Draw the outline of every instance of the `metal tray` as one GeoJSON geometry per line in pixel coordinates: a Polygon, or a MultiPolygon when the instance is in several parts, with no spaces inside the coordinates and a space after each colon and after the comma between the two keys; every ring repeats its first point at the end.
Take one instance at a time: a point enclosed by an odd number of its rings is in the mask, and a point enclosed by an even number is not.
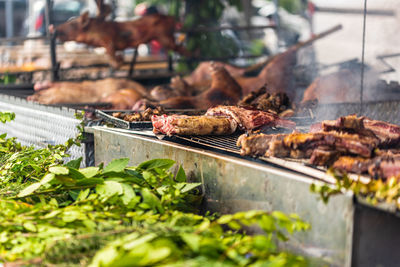
{"type": "MultiPolygon", "coordinates": [[[[126,121],[112,116],[112,113],[117,112],[130,113],[134,113],[134,111],[128,110],[109,110],[105,111],[99,110],[94,111],[98,117],[109,123],[110,123],[116,127],[124,129],[130,129],[134,130],[141,129],[152,129],[153,127],[151,121],[131,122],[126,121]]],[[[206,112],[201,110],[187,109],[166,109],[165,112],[167,114],[172,114],[191,115],[195,116],[196,115],[201,115],[206,112]]]]}
{"type": "Polygon", "coordinates": [[[105,121],[119,128],[126,129],[152,129],[152,125],[151,121],[135,122],[129,122],[112,116],[112,113],[117,111],[106,111],[96,110],[95,113],[96,115],[105,121]]]}

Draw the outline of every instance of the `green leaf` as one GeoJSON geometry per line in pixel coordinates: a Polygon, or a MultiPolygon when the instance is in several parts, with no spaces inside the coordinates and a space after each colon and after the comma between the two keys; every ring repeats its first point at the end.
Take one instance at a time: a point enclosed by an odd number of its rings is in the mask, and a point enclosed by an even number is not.
{"type": "Polygon", "coordinates": [[[182,190],[181,188],[181,192],[184,193],[188,192],[201,185],[201,183],[186,183],[184,187],[183,188],[182,190]]]}
{"type": "Polygon", "coordinates": [[[103,199],[107,199],[115,195],[119,195],[123,194],[123,189],[121,183],[120,183],[113,181],[105,181],[104,184],[97,185],[96,187],[96,191],[103,199]]]}
{"type": "Polygon", "coordinates": [[[187,180],[187,178],[185,172],[182,167],[183,166],[180,166],[176,175],[175,180],[178,182],[186,182],[187,180]]]}
{"type": "Polygon", "coordinates": [[[261,218],[261,220],[259,222],[260,227],[266,232],[268,233],[273,231],[276,230],[275,222],[273,218],[274,217],[272,217],[268,215],[263,215],[261,218]]]}
{"type": "Polygon", "coordinates": [[[113,160],[104,168],[103,173],[112,172],[122,172],[128,164],[130,159],[128,158],[123,158],[119,159],[115,159],[113,160]]]}
{"type": "Polygon", "coordinates": [[[53,173],[57,175],[68,175],[69,173],[69,169],[67,167],[61,166],[54,166],[49,168],[49,172],[53,173]]]}
{"type": "Polygon", "coordinates": [[[131,185],[125,184],[121,184],[123,189],[123,196],[122,194],[121,199],[124,205],[128,206],[131,202],[134,198],[135,200],[136,195],[131,185]]]}
{"type": "Polygon", "coordinates": [[[99,167],[86,167],[88,168],[83,168],[79,170],[86,178],[90,178],[94,176],[99,173],[99,167]]]}
{"type": "Polygon", "coordinates": [[[152,240],[156,238],[157,236],[156,234],[152,233],[145,235],[138,238],[130,242],[128,242],[123,245],[123,248],[126,250],[131,250],[152,240]]]}
{"type": "Polygon", "coordinates": [[[78,170],[73,168],[69,168],[69,176],[74,179],[77,180],[85,179],[86,177],[78,170]]]}
{"type": "Polygon", "coordinates": [[[141,192],[143,199],[143,203],[147,204],[152,210],[157,211],[161,213],[164,213],[164,209],[161,204],[160,200],[148,189],[147,188],[143,188],[141,191],[141,192]]]}
{"type": "Polygon", "coordinates": [[[175,161],[168,159],[151,159],[153,160],[146,161],[142,163],[137,167],[138,169],[149,170],[153,169],[158,168],[162,169],[167,170],[172,167],[175,163],[175,161]]]}
{"type": "Polygon", "coordinates": [[[55,174],[53,173],[49,173],[47,174],[41,179],[40,184],[43,185],[50,182],[51,181],[55,178],[55,174]]]}
{"type": "Polygon", "coordinates": [[[65,164],[66,167],[74,168],[75,169],[79,169],[82,161],[82,157],[79,158],[74,160],[72,160],[70,161],[65,164]]]}
{"type": "Polygon", "coordinates": [[[90,190],[89,188],[85,190],[81,190],[77,198],[76,197],[76,201],[82,201],[86,199],[87,199],[88,195],[89,197],[90,190]]]}
{"type": "Polygon", "coordinates": [[[289,217],[285,214],[283,212],[277,211],[273,211],[271,214],[272,216],[281,221],[290,221],[289,217]]]}
{"type": "Polygon", "coordinates": [[[93,178],[85,178],[77,181],[76,184],[78,186],[90,186],[99,184],[103,184],[105,179],[99,178],[91,177],[93,178]]]}
{"type": "Polygon", "coordinates": [[[36,227],[33,223],[28,221],[29,222],[25,222],[23,225],[25,229],[31,232],[37,232],[37,228],[36,227]]]}
{"type": "Polygon", "coordinates": [[[22,190],[18,195],[18,197],[23,197],[27,196],[31,194],[41,187],[42,184],[39,181],[38,183],[34,183],[22,190]]]}
{"type": "Polygon", "coordinates": [[[199,251],[201,238],[200,236],[196,234],[187,233],[183,233],[180,235],[183,240],[190,248],[192,250],[195,252],[199,251]]]}

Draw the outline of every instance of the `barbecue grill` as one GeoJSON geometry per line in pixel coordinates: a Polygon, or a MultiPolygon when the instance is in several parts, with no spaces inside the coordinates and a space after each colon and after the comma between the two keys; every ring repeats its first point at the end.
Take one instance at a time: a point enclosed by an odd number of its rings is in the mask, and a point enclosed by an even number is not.
{"type": "Polygon", "coordinates": [[[316,195],[309,192],[310,184],[323,182],[331,184],[336,180],[326,175],[325,170],[308,166],[301,162],[288,161],[284,159],[241,157],[235,144],[238,136],[202,137],[198,136],[165,138],[161,140],[151,135],[149,131],[136,131],[132,135],[131,130],[94,127],[87,130],[94,133],[95,149],[95,163],[108,162],[117,157],[129,157],[133,165],[149,159],[158,158],[170,158],[183,165],[190,180],[202,181],[205,198],[205,208],[224,213],[252,209],[281,210],[285,212],[295,212],[312,224],[311,232],[299,234],[289,241],[290,249],[309,256],[323,258],[333,266],[372,266],[379,263],[389,267],[392,262],[398,262],[398,256],[388,252],[388,243],[397,248],[400,242],[396,237],[400,232],[397,226],[400,220],[393,207],[384,206],[372,207],[363,200],[354,199],[352,194],[348,193],[333,197],[328,204],[324,204],[316,195]],[[367,246],[373,241],[374,246],[367,246]],[[367,258],[369,262],[365,265],[367,258]]]}

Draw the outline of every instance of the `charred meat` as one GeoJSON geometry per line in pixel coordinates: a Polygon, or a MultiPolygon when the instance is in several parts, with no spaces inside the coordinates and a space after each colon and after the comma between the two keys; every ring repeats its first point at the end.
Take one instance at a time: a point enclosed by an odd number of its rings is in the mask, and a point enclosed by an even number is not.
{"type": "Polygon", "coordinates": [[[291,108],[291,104],[289,98],[285,93],[281,92],[269,93],[265,85],[258,90],[251,92],[241,100],[238,104],[238,106],[245,107],[249,107],[260,110],[275,113],[280,114],[290,108],[291,108]]]}
{"type": "Polygon", "coordinates": [[[118,112],[114,112],[111,116],[130,122],[149,121],[151,121],[152,116],[155,115],[160,115],[165,114],[165,111],[160,107],[154,109],[148,108],[146,110],[138,112],[130,113],[118,112]]]}

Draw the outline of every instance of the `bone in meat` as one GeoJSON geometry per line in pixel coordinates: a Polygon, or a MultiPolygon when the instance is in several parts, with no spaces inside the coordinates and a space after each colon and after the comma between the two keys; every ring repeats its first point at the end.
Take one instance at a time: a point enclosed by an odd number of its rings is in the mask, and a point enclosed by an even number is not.
{"type": "Polygon", "coordinates": [[[289,120],[282,119],[275,114],[258,110],[250,109],[234,106],[217,106],[217,107],[209,109],[206,114],[214,116],[221,116],[221,115],[230,117],[235,120],[238,124],[240,128],[247,130],[253,130],[265,125],[276,126],[291,129],[295,128],[296,124],[289,120]]]}
{"type": "Polygon", "coordinates": [[[165,134],[169,136],[174,135],[225,135],[234,133],[236,131],[237,125],[235,121],[225,117],[207,116],[197,116],[175,115],[168,116],[166,115],[158,116],[154,115],[152,118],[153,130],[154,133],[160,133],[165,134]]]}

